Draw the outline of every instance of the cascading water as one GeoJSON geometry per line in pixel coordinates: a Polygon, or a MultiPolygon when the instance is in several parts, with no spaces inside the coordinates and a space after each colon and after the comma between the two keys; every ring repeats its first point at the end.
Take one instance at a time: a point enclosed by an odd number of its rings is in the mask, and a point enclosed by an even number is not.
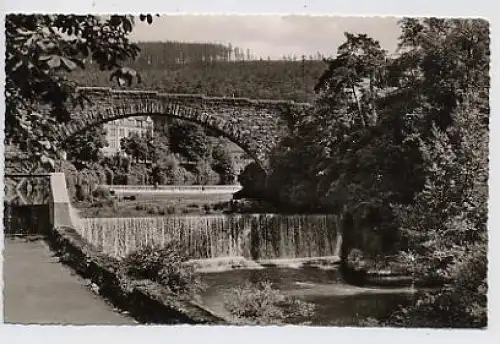
{"type": "Polygon", "coordinates": [[[69,209],[69,213],[71,221],[72,224],[75,229],[82,231],[83,229],[83,224],[82,220],[79,215],[78,210],[74,208],[74,207],[70,205],[69,209]]]}
{"type": "Polygon", "coordinates": [[[264,214],[235,214],[231,215],[174,216],[137,218],[93,218],[79,219],[81,224],[80,232],[83,237],[107,254],[117,257],[122,257],[135,250],[154,245],[161,245],[172,240],[177,240],[187,246],[194,259],[198,259],[243,256],[248,259],[257,260],[284,258],[300,258],[334,256],[337,252],[337,223],[335,215],[286,215],[264,214]]]}

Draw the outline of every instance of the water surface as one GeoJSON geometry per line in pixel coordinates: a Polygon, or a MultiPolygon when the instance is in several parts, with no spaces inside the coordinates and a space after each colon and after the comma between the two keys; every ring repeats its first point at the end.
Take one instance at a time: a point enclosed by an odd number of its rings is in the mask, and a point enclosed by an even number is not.
{"type": "Polygon", "coordinates": [[[316,306],[314,315],[310,318],[298,317],[290,320],[289,323],[296,324],[307,322],[311,325],[335,326],[357,326],[361,321],[370,317],[381,320],[389,316],[401,306],[412,304],[413,291],[409,289],[363,288],[349,285],[343,282],[337,270],[324,270],[309,268],[294,269],[288,268],[267,268],[263,270],[237,270],[214,273],[206,273],[202,275],[202,280],[208,286],[201,296],[202,303],[218,313],[228,317],[229,313],[224,305],[231,289],[244,286],[247,282],[256,283],[263,281],[268,281],[285,294],[312,303],[316,306]]]}

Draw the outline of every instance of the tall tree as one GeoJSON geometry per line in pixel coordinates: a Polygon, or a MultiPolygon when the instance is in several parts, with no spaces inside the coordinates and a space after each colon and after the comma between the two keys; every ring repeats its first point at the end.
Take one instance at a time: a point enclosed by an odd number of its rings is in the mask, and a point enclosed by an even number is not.
{"type": "Polygon", "coordinates": [[[128,155],[136,162],[145,161],[149,159],[150,154],[154,153],[150,149],[152,145],[149,142],[151,141],[151,137],[147,136],[140,136],[136,133],[128,137],[125,137],[120,140],[121,149],[128,155]]]}
{"type": "Polygon", "coordinates": [[[220,178],[220,183],[224,185],[229,184],[233,184],[235,181],[235,176],[234,165],[231,157],[227,150],[223,144],[219,143],[213,148],[212,153],[212,161],[213,159],[212,167],[215,172],[219,174],[220,178]]]}
{"type": "MultiPolygon", "coordinates": [[[[72,112],[78,112],[76,105],[84,106],[85,100],[83,96],[75,92],[76,84],[67,80],[67,73],[79,68],[84,68],[86,60],[90,59],[103,70],[114,71],[113,75],[118,81],[129,80],[135,75],[133,71],[123,68],[121,63],[130,58],[135,58],[140,50],[136,45],[129,42],[128,35],[135,25],[133,16],[55,15],[31,15],[11,14],[6,16],[5,30],[6,36],[6,101],[5,126],[6,144],[16,145],[42,162],[51,162],[53,157],[57,155],[57,148],[60,142],[55,141],[55,133],[61,123],[70,119],[72,112]]],[[[152,15],[141,15],[140,19],[152,22],[152,15]]]]}
{"type": "Polygon", "coordinates": [[[106,131],[102,126],[91,128],[82,133],[75,135],[65,142],[63,147],[67,154],[67,159],[71,161],[78,169],[89,166],[90,164],[98,162],[102,157],[101,149],[108,146],[108,143],[106,139],[106,131]]]}
{"type": "Polygon", "coordinates": [[[174,121],[169,127],[169,133],[170,145],[172,152],[180,154],[189,160],[193,161],[197,161],[205,157],[208,151],[208,140],[204,130],[199,126],[193,123],[178,121],[174,121]]]}

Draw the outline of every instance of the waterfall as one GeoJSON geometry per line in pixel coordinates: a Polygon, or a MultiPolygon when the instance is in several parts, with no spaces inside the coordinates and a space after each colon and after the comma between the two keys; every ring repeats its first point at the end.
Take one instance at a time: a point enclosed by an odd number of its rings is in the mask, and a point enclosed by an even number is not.
{"type": "Polygon", "coordinates": [[[84,225],[81,218],[80,218],[78,210],[71,205],[69,207],[69,214],[71,222],[74,228],[80,231],[84,230],[84,225]]]}
{"type": "Polygon", "coordinates": [[[80,231],[81,235],[108,255],[122,257],[135,250],[148,246],[160,245],[176,239],[187,246],[193,258],[198,259],[241,256],[253,260],[285,258],[299,258],[333,256],[338,252],[336,215],[287,215],[265,214],[232,214],[230,215],[176,215],[161,217],[131,218],[91,218],[79,219],[81,224],[80,231]]]}

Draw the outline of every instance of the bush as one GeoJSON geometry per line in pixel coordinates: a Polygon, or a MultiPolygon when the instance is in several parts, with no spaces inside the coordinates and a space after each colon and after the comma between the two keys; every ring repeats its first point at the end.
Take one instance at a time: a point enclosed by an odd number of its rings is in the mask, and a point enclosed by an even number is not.
{"type": "Polygon", "coordinates": [[[108,208],[112,208],[113,211],[116,212],[118,211],[118,205],[115,199],[113,198],[102,198],[92,202],[91,206],[95,208],[103,208],[107,207],[108,208]]]}
{"type": "Polygon", "coordinates": [[[241,197],[246,197],[250,198],[261,199],[265,198],[268,192],[266,188],[267,182],[266,184],[267,177],[266,172],[256,163],[251,163],[245,167],[245,168],[238,177],[238,181],[242,186],[242,190],[238,191],[241,197]]]}
{"type": "Polygon", "coordinates": [[[127,180],[127,185],[146,185],[147,177],[149,175],[151,175],[151,171],[145,166],[141,164],[132,164],[130,170],[127,180]]]}
{"type": "Polygon", "coordinates": [[[266,281],[255,284],[248,284],[241,288],[234,288],[227,297],[226,307],[237,319],[243,323],[258,324],[280,324],[291,318],[299,317],[309,317],[314,311],[314,305],[284,296],[279,290],[273,288],[271,283],[266,281]]]}
{"type": "Polygon", "coordinates": [[[105,199],[103,200],[109,199],[112,197],[109,189],[105,187],[99,186],[97,188],[92,191],[92,196],[96,199],[105,199]]]}
{"type": "Polygon", "coordinates": [[[203,208],[206,214],[211,214],[212,212],[212,208],[209,204],[205,204],[204,203],[203,208]]]}
{"type": "Polygon", "coordinates": [[[396,313],[386,323],[391,326],[414,327],[459,328],[483,328],[487,326],[487,255],[486,232],[481,240],[467,247],[456,247],[454,253],[455,261],[440,273],[445,275],[450,282],[435,292],[420,294],[415,304],[396,313]]]}
{"type": "Polygon", "coordinates": [[[245,199],[233,199],[229,204],[229,211],[236,213],[265,213],[263,212],[271,213],[275,213],[279,210],[272,204],[265,201],[252,199],[248,199],[244,198],[245,199]]]}
{"type": "Polygon", "coordinates": [[[487,229],[488,171],[488,134],[479,114],[465,110],[456,113],[456,126],[445,132],[433,126],[431,139],[427,142],[421,141],[421,148],[426,174],[425,186],[415,197],[412,205],[395,207],[401,228],[407,237],[411,249],[405,253],[416,277],[428,283],[437,282],[443,286],[435,292],[421,295],[414,306],[403,310],[392,318],[390,324],[404,326],[476,328],[486,327],[487,321],[487,254],[488,240],[487,229]]]}
{"type": "Polygon", "coordinates": [[[147,211],[146,209],[147,214],[151,215],[155,215],[158,214],[159,209],[157,208],[159,207],[153,206],[150,206],[146,207],[147,211]]]}
{"type": "Polygon", "coordinates": [[[176,242],[171,242],[162,247],[148,247],[130,254],[121,261],[122,269],[125,274],[136,279],[148,279],[156,282],[166,287],[173,293],[179,295],[194,295],[202,289],[202,285],[193,267],[186,264],[190,256],[186,248],[176,242]]]}

